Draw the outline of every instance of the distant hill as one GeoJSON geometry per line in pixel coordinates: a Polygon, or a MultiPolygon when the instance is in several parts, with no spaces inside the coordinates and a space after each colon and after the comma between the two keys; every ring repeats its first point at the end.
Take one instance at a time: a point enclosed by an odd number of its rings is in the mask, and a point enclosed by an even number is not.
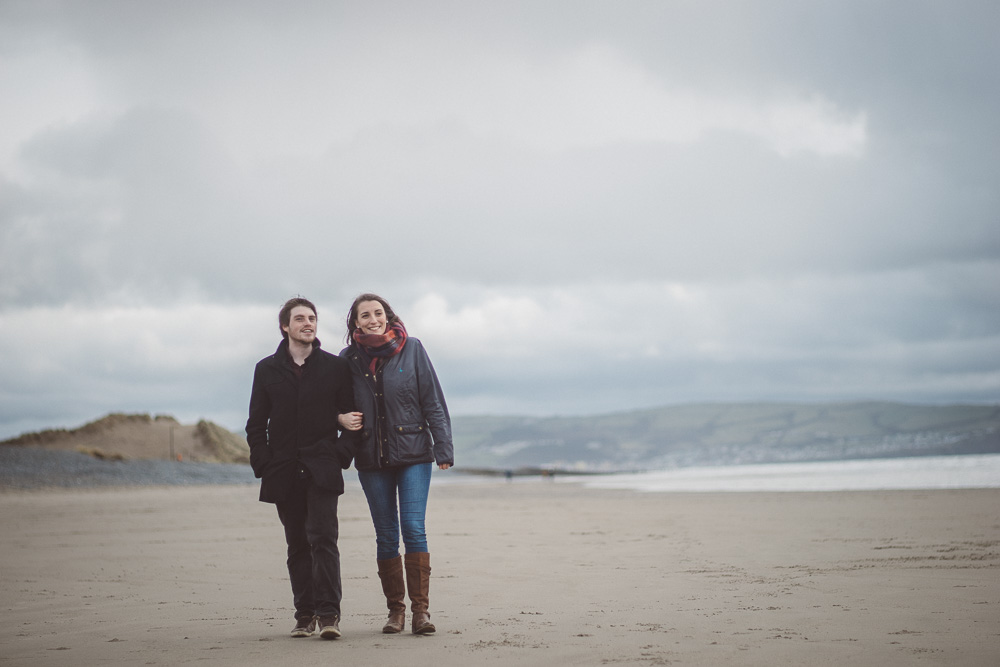
{"type": "MultiPolygon", "coordinates": [[[[452,419],[458,469],[512,470],[541,469],[588,472],[660,469],[688,466],[963,454],[1000,453],[1000,406],[966,405],[941,406],[870,402],[831,404],[711,404],[678,406],[583,417],[458,416],[452,419]]],[[[244,437],[205,420],[193,425],[180,425],[173,417],[142,414],[112,414],[77,429],[58,429],[26,434],[0,444],[80,451],[102,458],[133,459],[180,459],[191,461],[247,462],[249,451],[244,437]]]]}
{"type": "Polygon", "coordinates": [[[30,433],[0,442],[0,445],[37,447],[47,449],[78,451],[100,458],[113,460],[154,459],[211,462],[249,462],[249,450],[245,439],[211,422],[202,420],[193,425],[183,425],[171,416],[158,415],[114,413],[75,429],[53,429],[30,433]]]}
{"type": "Polygon", "coordinates": [[[872,402],[833,404],[715,404],[678,406],[586,417],[527,418],[523,417],[457,417],[453,424],[459,466],[509,470],[540,468],[597,472],[604,471],[658,469],[687,466],[984,453],[1000,453],[1000,406],[965,405],[935,406],[872,402]]]}

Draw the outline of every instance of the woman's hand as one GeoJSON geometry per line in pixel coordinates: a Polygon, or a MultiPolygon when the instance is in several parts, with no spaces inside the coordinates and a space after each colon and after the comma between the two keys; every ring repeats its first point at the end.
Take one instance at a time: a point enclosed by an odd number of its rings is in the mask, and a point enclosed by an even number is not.
{"type": "Polygon", "coordinates": [[[451,466],[451,465],[447,463],[443,463],[438,465],[439,469],[444,470],[448,470],[451,466]]]}
{"type": "Polygon", "coordinates": [[[362,429],[363,419],[363,413],[359,412],[351,412],[338,414],[338,422],[345,430],[356,431],[362,429]]]}

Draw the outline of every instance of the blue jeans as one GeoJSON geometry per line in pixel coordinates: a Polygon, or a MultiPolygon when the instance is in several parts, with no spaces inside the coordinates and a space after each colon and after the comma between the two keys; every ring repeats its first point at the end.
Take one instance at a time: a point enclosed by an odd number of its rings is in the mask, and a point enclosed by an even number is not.
{"type": "Polygon", "coordinates": [[[399,539],[401,530],[406,553],[417,553],[428,552],[425,529],[425,516],[433,463],[426,463],[368,471],[359,471],[358,476],[367,498],[376,533],[377,560],[388,560],[399,556],[399,539]],[[397,511],[397,494],[399,502],[397,511]]]}

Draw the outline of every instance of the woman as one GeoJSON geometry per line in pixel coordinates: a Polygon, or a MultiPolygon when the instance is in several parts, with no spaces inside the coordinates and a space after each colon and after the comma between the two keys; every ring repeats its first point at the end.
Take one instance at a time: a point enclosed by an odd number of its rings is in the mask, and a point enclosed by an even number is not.
{"type": "Polygon", "coordinates": [[[405,590],[410,594],[413,634],[430,634],[436,631],[428,612],[430,562],[425,531],[425,514],[433,463],[445,471],[454,464],[450,417],[435,371],[419,340],[408,336],[403,323],[384,299],[371,293],[357,296],[347,317],[347,347],[339,354],[351,364],[357,412],[338,415],[343,428],[360,432],[354,463],[368,501],[376,533],[378,571],[389,612],[383,633],[400,633],[405,626],[405,590]],[[405,559],[399,555],[400,530],[405,547],[405,559]]]}

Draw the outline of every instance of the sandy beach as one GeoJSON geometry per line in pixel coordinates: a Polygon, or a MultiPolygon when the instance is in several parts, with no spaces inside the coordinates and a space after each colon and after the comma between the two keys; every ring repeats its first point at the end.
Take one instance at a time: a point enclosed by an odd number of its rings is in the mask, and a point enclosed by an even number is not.
{"type": "Polygon", "coordinates": [[[428,521],[432,558],[431,613],[439,631],[435,637],[380,634],[385,609],[375,569],[373,532],[360,488],[350,483],[340,509],[344,597],[341,641],[288,638],[293,623],[281,530],[273,506],[256,502],[256,485],[0,492],[0,664],[19,665],[294,665],[331,661],[352,665],[846,665],[1000,665],[1000,490],[895,491],[891,492],[641,494],[627,491],[589,490],[574,484],[492,481],[433,486],[428,521]]]}

